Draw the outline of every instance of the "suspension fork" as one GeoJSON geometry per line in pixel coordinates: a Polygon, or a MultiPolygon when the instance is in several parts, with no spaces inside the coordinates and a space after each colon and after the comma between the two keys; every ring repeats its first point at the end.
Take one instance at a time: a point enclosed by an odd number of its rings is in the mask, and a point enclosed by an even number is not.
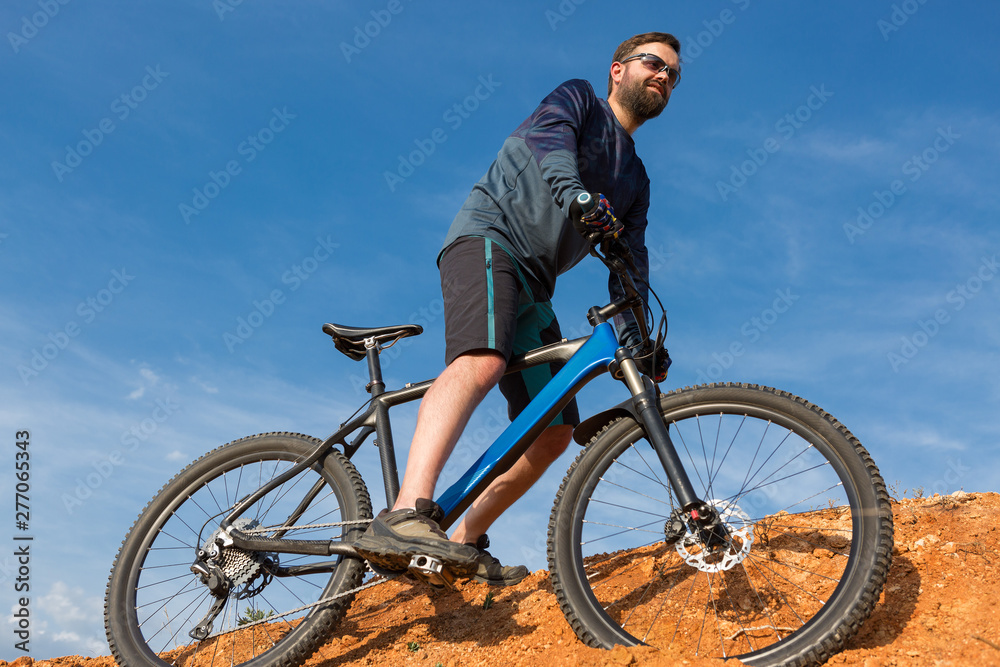
{"type": "Polygon", "coordinates": [[[638,417],[678,499],[679,511],[677,518],[691,522],[701,533],[702,542],[709,546],[717,546],[726,543],[727,532],[716,510],[698,497],[670,437],[669,432],[659,412],[656,387],[651,381],[644,381],[630,353],[624,348],[619,348],[614,355],[621,371],[624,382],[632,394],[632,404],[635,413],[638,417]]]}
{"type": "Polygon", "coordinates": [[[678,499],[681,508],[688,511],[703,502],[697,497],[692,484],[682,464],[659,412],[656,388],[652,383],[647,384],[639,372],[631,355],[625,348],[618,348],[615,357],[625,383],[632,395],[632,405],[635,413],[638,417],[678,499]]]}

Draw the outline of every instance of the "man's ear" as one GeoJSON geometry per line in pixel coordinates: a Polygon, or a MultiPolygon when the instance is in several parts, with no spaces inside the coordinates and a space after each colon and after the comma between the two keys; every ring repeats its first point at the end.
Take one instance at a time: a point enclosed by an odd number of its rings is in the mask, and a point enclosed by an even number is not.
{"type": "Polygon", "coordinates": [[[610,72],[613,82],[613,90],[621,83],[623,76],[625,66],[619,62],[613,62],[610,68],[610,72]]]}

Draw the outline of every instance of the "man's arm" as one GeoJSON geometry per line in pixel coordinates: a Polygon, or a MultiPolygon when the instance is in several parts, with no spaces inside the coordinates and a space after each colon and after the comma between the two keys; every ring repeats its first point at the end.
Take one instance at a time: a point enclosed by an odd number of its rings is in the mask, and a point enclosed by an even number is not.
{"type": "Polygon", "coordinates": [[[571,80],[561,85],[548,95],[514,134],[522,136],[539,167],[543,180],[549,185],[553,199],[566,216],[570,219],[570,206],[574,198],[586,190],[580,175],[578,159],[578,143],[587,118],[597,103],[597,98],[590,84],[582,80],[571,80]]]}

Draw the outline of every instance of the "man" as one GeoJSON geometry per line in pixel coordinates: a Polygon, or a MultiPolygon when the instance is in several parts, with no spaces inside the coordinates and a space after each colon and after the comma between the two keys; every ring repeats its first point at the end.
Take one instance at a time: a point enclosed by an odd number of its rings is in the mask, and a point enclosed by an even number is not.
{"type": "MultiPolygon", "coordinates": [[[[542,366],[504,377],[509,356],[562,338],[550,302],[557,277],[588,255],[589,243],[573,226],[571,204],[583,192],[595,193],[601,204],[582,219],[588,229],[622,234],[631,247],[643,283],[649,275],[644,237],[650,183],[631,136],[640,125],[662,112],[679,80],[679,41],[670,34],[652,32],[634,36],[617,47],[610,69],[607,102],[598,98],[587,81],[572,80],[555,89],[505,142],[491,168],[473,190],[451,226],[439,259],[445,308],[446,366],[422,401],[400,493],[392,511],[382,511],[356,545],[359,551],[379,568],[404,570],[411,555],[426,554],[443,560],[454,573],[494,585],[513,585],[528,575],[525,566],[503,566],[487,552],[486,530],[566,449],[579,418],[575,401],[564,410],[509,470],[496,479],[472,505],[449,539],[437,525],[444,516],[432,499],[439,474],[477,404],[499,383],[513,419],[558,369],[542,366]]],[[[618,322],[625,341],[636,335],[634,323],[618,322]]],[[[642,370],[656,376],[666,368],[642,370]]],[[[612,297],[620,289],[611,282],[612,297]]]]}

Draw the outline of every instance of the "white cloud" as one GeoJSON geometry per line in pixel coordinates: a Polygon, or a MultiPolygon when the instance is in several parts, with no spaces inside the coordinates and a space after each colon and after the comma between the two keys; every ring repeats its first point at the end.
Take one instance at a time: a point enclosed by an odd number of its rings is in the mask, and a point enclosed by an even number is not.
{"type": "Polygon", "coordinates": [[[128,400],[137,400],[145,395],[147,389],[155,388],[160,384],[161,380],[160,376],[151,369],[146,366],[142,366],[138,370],[140,377],[140,386],[131,392],[128,396],[128,400]]]}
{"type": "Polygon", "coordinates": [[[103,613],[103,599],[98,596],[87,596],[81,587],[71,587],[63,581],[55,581],[50,589],[49,593],[38,598],[38,606],[39,610],[58,621],[61,626],[74,621],[89,621],[103,613]]]}
{"type": "Polygon", "coordinates": [[[199,377],[195,376],[189,380],[194,384],[200,388],[204,391],[209,394],[219,394],[219,388],[206,382],[202,380],[199,377]]]}

